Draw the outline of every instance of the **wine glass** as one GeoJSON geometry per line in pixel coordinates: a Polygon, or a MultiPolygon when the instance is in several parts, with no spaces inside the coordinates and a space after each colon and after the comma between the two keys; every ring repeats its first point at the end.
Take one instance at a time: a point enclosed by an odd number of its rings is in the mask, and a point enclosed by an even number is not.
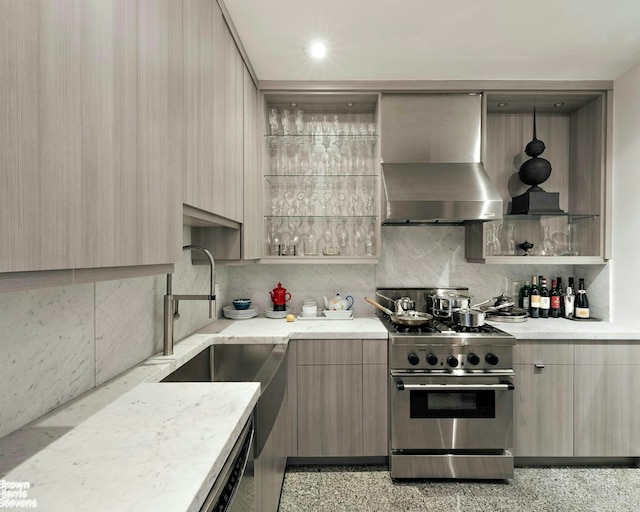
{"type": "Polygon", "coordinates": [[[362,219],[357,219],[353,227],[353,240],[354,253],[357,257],[362,254],[363,237],[362,224],[362,219]]]}
{"type": "Polygon", "coordinates": [[[323,230],[323,235],[322,235],[325,242],[329,245],[332,243],[333,237],[333,232],[330,226],[330,221],[331,220],[327,219],[325,220],[326,224],[323,230]]]}
{"type": "Polygon", "coordinates": [[[374,219],[371,219],[365,238],[365,251],[367,256],[373,256],[375,253],[375,230],[374,219]]]}
{"type": "Polygon", "coordinates": [[[346,228],[346,219],[343,218],[341,222],[338,226],[336,232],[338,243],[341,249],[341,254],[346,256],[346,249],[349,242],[349,234],[346,228]]]}
{"type": "Polygon", "coordinates": [[[274,108],[273,108],[269,110],[269,122],[271,131],[271,135],[276,135],[278,130],[279,125],[278,120],[278,110],[274,108]]]}
{"type": "Polygon", "coordinates": [[[315,232],[313,228],[315,222],[313,218],[308,219],[309,228],[309,232],[307,233],[305,245],[305,254],[310,256],[317,255],[317,243],[318,241],[315,232]]]}

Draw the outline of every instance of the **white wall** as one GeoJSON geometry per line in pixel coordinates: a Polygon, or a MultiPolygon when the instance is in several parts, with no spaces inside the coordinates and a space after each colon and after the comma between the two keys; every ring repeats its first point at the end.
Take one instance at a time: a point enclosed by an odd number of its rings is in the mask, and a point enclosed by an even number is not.
{"type": "Polygon", "coordinates": [[[639,325],[637,291],[640,287],[640,209],[640,63],[614,81],[613,142],[613,229],[611,284],[611,319],[616,322],[639,325]]]}

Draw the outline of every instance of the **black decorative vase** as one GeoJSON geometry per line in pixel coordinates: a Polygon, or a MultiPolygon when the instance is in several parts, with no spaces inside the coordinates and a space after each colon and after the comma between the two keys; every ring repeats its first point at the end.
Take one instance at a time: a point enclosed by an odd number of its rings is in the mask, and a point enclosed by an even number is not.
{"type": "Polygon", "coordinates": [[[544,142],[537,139],[536,126],[536,115],[534,108],[533,119],[533,139],[526,145],[525,152],[531,158],[523,163],[519,170],[520,181],[531,186],[524,194],[514,197],[512,203],[512,214],[553,214],[564,213],[559,207],[559,193],[548,193],[538,186],[550,177],[552,168],[548,160],[539,157],[546,148],[544,142]]]}

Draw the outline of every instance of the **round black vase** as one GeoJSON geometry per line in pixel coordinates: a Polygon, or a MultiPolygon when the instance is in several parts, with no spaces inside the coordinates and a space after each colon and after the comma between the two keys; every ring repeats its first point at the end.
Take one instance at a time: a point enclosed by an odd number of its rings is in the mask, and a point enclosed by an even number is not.
{"type": "Polygon", "coordinates": [[[540,188],[537,186],[547,180],[550,176],[552,169],[550,162],[546,159],[535,156],[522,164],[519,170],[519,176],[521,181],[526,184],[532,186],[532,188],[540,188]]]}

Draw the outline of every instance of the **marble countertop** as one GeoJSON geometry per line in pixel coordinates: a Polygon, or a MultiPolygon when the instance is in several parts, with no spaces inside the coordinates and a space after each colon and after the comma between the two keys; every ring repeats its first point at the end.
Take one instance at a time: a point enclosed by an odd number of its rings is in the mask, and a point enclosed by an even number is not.
{"type": "Polygon", "coordinates": [[[640,327],[628,326],[601,321],[574,321],[561,318],[535,319],[529,318],[526,322],[518,323],[496,322],[489,321],[488,323],[515,336],[516,339],[551,340],[640,340],[640,327]]]}
{"type": "MultiPolygon", "coordinates": [[[[114,508],[123,511],[138,496],[164,496],[160,504],[172,504],[168,508],[156,507],[155,510],[190,510],[204,487],[213,481],[230,447],[235,441],[259,385],[235,383],[157,383],[209,345],[217,343],[284,343],[296,339],[386,339],[389,333],[374,315],[345,320],[295,320],[257,318],[236,321],[220,319],[175,344],[173,356],[155,355],[103,385],[69,402],[0,440],[0,476],[8,480],[22,480],[34,483],[27,496],[41,500],[44,509],[74,510],[68,501],[63,508],[44,506],[44,500],[73,500],[82,495],[84,504],[103,493],[122,500],[123,506],[114,508]],[[199,478],[187,483],[174,475],[181,473],[175,468],[165,470],[175,454],[174,448],[197,451],[214,436],[217,440],[202,457],[210,462],[197,462],[199,478]],[[164,442],[167,448],[157,452],[157,458],[145,459],[155,444],[164,442]],[[78,485],[72,492],[58,494],[52,489],[78,485]],[[166,474],[178,481],[168,484],[166,496],[162,491],[166,474]],[[123,464],[116,454],[131,456],[130,462],[123,464]],[[201,418],[204,413],[209,421],[192,421],[191,417],[201,418]],[[110,487],[111,478],[120,483],[118,487],[110,487]],[[114,457],[109,458],[110,450],[104,446],[113,446],[114,457]],[[71,461],[68,468],[62,458],[71,461]],[[226,404],[222,395],[232,401],[226,404]]],[[[609,340],[640,340],[640,329],[603,322],[580,322],[561,319],[529,319],[523,323],[492,323],[520,339],[609,340]]]]}
{"type": "Polygon", "coordinates": [[[9,472],[4,478],[8,482],[29,483],[23,499],[36,500],[38,509],[66,511],[116,511],[163,510],[175,512],[199,510],[258,399],[260,385],[256,383],[165,383],[139,385],[9,472]]]}

